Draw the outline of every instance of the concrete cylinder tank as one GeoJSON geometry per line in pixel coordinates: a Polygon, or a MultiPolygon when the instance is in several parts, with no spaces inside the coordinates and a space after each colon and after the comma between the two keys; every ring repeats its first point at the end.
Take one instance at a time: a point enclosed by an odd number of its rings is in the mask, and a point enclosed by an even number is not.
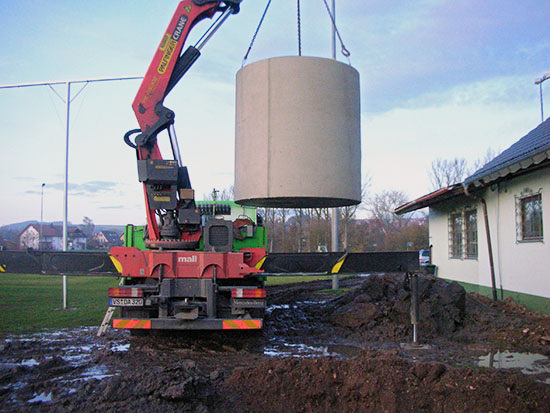
{"type": "Polygon", "coordinates": [[[339,207],[359,204],[361,199],[360,93],[358,72],[350,66],[331,59],[312,57],[293,56],[268,59],[249,64],[238,71],[236,81],[235,198],[237,203],[250,206],[284,208],[339,207]]]}

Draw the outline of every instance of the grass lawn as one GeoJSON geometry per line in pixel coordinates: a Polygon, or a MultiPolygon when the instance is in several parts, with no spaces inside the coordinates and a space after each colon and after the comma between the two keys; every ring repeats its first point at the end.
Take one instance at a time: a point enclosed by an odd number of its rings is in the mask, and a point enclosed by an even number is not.
{"type": "MultiPolygon", "coordinates": [[[[267,277],[267,281],[265,283],[266,286],[272,286],[303,282],[315,281],[320,280],[332,280],[332,275],[309,275],[305,276],[277,276],[267,277]]],[[[339,274],[339,280],[346,278],[357,275],[355,274],[339,274]]]]}
{"type": "Polygon", "coordinates": [[[108,305],[107,288],[118,286],[118,280],[113,277],[67,277],[67,284],[68,310],[62,310],[63,299],[62,276],[23,274],[12,274],[0,273],[0,310],[2,314],[0,324],[0,334],[38,331],[44,328],[57,328],[100,325],[108,305]]]}
{"type": "MultiPolygon", "coordinates": [[[[62,310],[62,277],[53,275],[17,274],[0,273],[0,335],[11,333],[35,332],[45,328],[63,328],[85,326],[99,326],[102,321],[108,305],[107,291],[109,287],[117,287],[119,280],[113,277],[87,277],[67,276],[67,282],[68,310],[62,310]]],[[[320,280],[331,280],[332,276],[321,275],[317,276],[298,276],[268,277],[266,285],[270,286],[320,280]]],[[[350,275],[339,275],[341,279],[350,275]]]]}

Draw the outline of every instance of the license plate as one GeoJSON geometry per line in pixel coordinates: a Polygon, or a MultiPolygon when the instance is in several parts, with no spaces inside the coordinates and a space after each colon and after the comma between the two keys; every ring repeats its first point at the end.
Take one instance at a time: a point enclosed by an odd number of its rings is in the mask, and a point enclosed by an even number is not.
{"type": "Polygon", "coordinates": [[[143,298],[110,298],[109,301],[109,305],[112,306],[143,306],[143,298]]]}

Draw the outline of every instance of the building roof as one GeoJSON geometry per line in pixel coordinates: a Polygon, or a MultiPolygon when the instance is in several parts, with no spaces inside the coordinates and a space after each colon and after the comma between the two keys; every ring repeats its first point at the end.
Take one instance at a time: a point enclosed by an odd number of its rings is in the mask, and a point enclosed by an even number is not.
{"type": "Polygon", "coordinates": [[[402,214],[414,211],[464,194],[464,185],[470,185],[479,186],[490,183],[508,176],[512,176],[525,170],[541,165],[550,165],[550,117],[537,127],[470,176],[462,183],[455,184],[448,187],[442,188],[402,205],[395,209],[395,214],[402,214]]]}
{"type": "MultiPolygon", "coordinates": [[[[51,224],[44,224],[42,227],[42,237],[63,237],[63,227],[51,224]]],[[[68,236],[75,238],[79,238],[86,237],[78,227],[74,226],[67,226],[67,232],[68,236]]],[[[29,227],[34,228],[40,234],[40,223],[35,224],[29,224],[21,233],[25,232],[29,227]]]]}
{"type": "Polygon", "coordinates": [[[120,241],[120,234],[116,232],[112,231],[104,230],[105,231],[101,231],[101,232],[107,241],[107,242],[111,243],[115,243],[120,241]]]}
{"type": "Polygon", "coordinates": [[[506,176],[539,164],[550,159],[550,117],[511,146],[481,168],[472,175],[466,178],[464,182],[466,185],[471,184],[478,186],[490,183],[506,176]]]}
{"type": "Polygon", "coordinates": [[[394,212],[399,215],[414,211],[457,196],[465,193],[462,184],[456,184],[448,187],[442,188],[407,203],[396,208],[394,212]]]}

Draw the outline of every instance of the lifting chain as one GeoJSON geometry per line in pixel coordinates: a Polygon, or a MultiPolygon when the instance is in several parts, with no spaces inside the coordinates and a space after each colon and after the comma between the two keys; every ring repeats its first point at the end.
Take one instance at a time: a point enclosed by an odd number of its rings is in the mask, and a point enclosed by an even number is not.
{"type": "Polygon", "coordinates": [[[300,0],[297,0],[297,25],[298,45],[298,55],[301,56],[302,54],[301,34],[301,19],[300,4],[300,0]]]}
{"type": "MultiPolygon", "coordinates": [[[[267,4],[261,17],[258,25],[253,36],[247,51],[242,61],[241,67],[244,67],[255,41],[259,31],[262,25],[272,0],[268,0],[267,4]]],[[[351,54],[344,44],[338,29],[333,15],[330,9],[326,0],[323,0],[325,6],[330,18],[336,34],[338,37],[341,47],[341,51],[342,55],[348,58],[348,63],[351,54]]],[[[301,29],[301,13],[300,0],[297,0],[297,23],[298,45],[298,55],[301,56],[302,54],[301,29]]]]}
{"type": "Polygon", "coordinates": [[[257,27],[250,44],[242,62],[242,68],[245,64],[247,59],[252,48],[258,33],[260,29],[265,17],[269,7],[271,3],[271,0],[268,0],[268,2],[257,27]]]}
{"type": "Polygon", "coordinates": [[[347,49],[344,44],[338,29],[333,15],[330,10],[330,9],[326,0],[323,0],[324,3],[327,11],[330,17],[332,24],[340,42],[341,48],[341,52],[348,60],[349,62],[349,58],[351,54],[347,49]]]}

